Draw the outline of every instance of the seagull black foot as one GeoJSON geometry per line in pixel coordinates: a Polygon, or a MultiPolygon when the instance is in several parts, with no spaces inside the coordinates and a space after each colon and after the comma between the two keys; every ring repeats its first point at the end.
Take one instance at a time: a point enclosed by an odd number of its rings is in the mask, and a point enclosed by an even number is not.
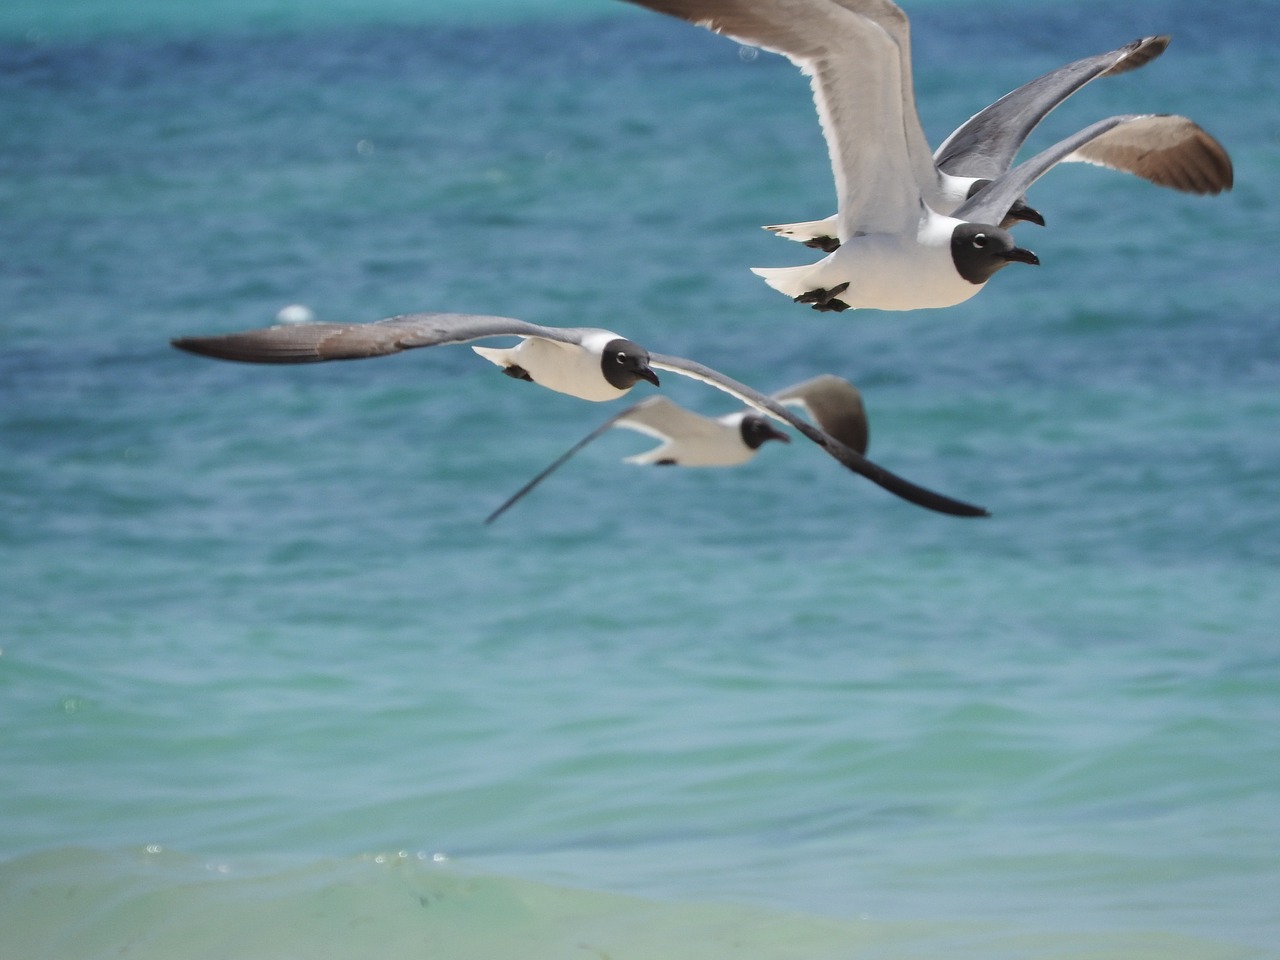
{"type": "Polygon", "coordinates": [[[849,304],[836,298],[838,294],[843,293],[848,287],[850,283],[846,282],[827,289],[818,289],[804,293],[794,298],[794,302],[811,304],[812,308],[821,312],[840,312],[849,308],[849,304]]]}
{"type": "Polygon", "coordinates": [[[820,250],[826,253],[831,253],[838,249],[841,244],[839,238],[828,236],[821,236],[805,241],[803,245],[809,248],[820,250]]]}
{"type": "Polygon", "coordinates": [[[532,383],[533,381],[528,372],[523,368],[517,365],[510,365],[503,368],[502,372],[506,375],[512,378],[532,383]]]}

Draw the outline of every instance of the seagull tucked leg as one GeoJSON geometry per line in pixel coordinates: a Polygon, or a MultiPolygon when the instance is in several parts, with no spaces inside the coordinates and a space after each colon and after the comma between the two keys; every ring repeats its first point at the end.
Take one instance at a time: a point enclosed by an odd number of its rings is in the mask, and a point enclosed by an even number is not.
{"type": "Polygon", "coordinates": [[[533,382],[532,378],[528,372],[522,367],[518,365],[513,364],[502,367],[502,372],[506,375],[512,378],[528,382],[533,382]]]}
{"type": "Polygon", "coordinates": [[[822,235],[804,241],[804,246],[813,249],[820,250],[825,253],[831,253],[840,247],[840,240],[834,236],[822,235]]]}
{"type": "Polygon", "coordinates": [[[849,287],[849,282],[845,282],[829,288],[812,290],[795,297],[794,302],[811,304],[813,309],[822,312],[840,312],[849,308],[849,304],[835,298],[849,287]]]}

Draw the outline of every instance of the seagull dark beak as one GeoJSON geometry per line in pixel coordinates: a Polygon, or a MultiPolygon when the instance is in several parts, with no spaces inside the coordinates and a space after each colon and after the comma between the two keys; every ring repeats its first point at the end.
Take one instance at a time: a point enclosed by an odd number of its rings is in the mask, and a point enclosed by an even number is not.
{"type": "Polygon", "coordinates": [[[652,370],[649,366],[645,365],[636,372],[639,377],[649,382],[655,386],[660,386],[660,382],[656,372],[652,370]]]}
{"type": "Polygon", "coordinates": [[[1028,222],[1041,226],[1045,226],[1045,221],[1041,213],[1023,201],[1019,200],[1012,206],[1007,215],[1014,220],[1028,222]]]}
{"type": "Polygon", "coordinates": [[[1032,265],[1040,265],[1039,257],[1031,251],[1017,246],[1002,254],[1006,261],[1015,261],[1032,265]]]}
{"type": "Polygon", "coordinates": [[[769,427],[769,430],[766,436],[766,439],[774,440],[789,444],[791,439],[788,434],[780,430],[769,427]]]}

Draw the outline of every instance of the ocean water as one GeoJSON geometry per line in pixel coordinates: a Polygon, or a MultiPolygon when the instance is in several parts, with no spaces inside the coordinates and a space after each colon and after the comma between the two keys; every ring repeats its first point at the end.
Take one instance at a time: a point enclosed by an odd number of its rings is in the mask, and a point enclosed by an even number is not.
{"type": "MultiPolygon", "coordinates": [[[[1140,71],[1091,85],[1047,121],[1037,144],[1113,112],[1179,111],[1203,123],[1233,154],[1237,187],[1219,198],[1187,197],[1100,169],[1059,168],[1031,192],[1050,226],[1019,228],[1044,265],[1006,270],[969,303],[944,311],[820,315],[785,302],[745,268],[805,262],[806,253],[757,227],[830,213],[832,184],[805,82],[787,62],[621,3],[557,0],[445,3],[231,0],[197,5],[48,1],[5,4],[0,25],[0,960],[104,958],[872,958],[876,960],[1261,960],[1280,944],[1280,233],[1280,115],[1274,7],[1253,0],[1017,3],[995,0],[911,1],[921,113],[933,142],[997,95],[1054,66],[1152,32],[1174,35],[1166,56],[1140,71]],[[491,528],[481,519],[535,471],[612,411],[506,379],[462,347],[299,369],[218,364],[169,349],[169,337],[265,325],[290,302],[330,319],[370,320],[415,309],[493,312],[550,324],[610,326],[661,352],[689,355],[767,390],[828,370],[864,388],[876,460],[908,477],[991,509],[985,521],[939,517],[893,499],[804,444],[772,445],[736,471],[649,470],[619,464],[644,438],[606,435],[491,528]]],[[[719,394],[665,377],[664,391],[709,413],[733,409],[719,394]]]]}

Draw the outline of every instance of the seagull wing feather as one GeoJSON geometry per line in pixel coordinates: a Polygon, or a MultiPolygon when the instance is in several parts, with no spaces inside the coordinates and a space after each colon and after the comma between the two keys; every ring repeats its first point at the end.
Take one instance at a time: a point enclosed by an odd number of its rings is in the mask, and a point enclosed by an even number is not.
{"type": "Polygon", "coordinates": [[[650,398],[645,401],[627,408],[606,420],[578,441],[532,478],[491,513],[485,520],[485,524],[490,524],[535,488],[545,479],[578,452],[593,441],[607,432],[621,420],[637,408],[658,398],[650,398]]]}
{"type": "Polygon", "coordinates": [[[994,179],[1009,169],[1026,139],[1046,116],[1069,97],[1094,79],[1126,72],[1150,62],[1163,53],[1169,42],[1169,36],[1144,37],[1115,50],[1074,61],[1024,84],[977,113],[953,132],[936,151],[935,159],[939,168],[952,175],[994,179]]]}
{"type": "Polygon", "coordinates": [[[868,18],[883,29],[898,47],[898,68],[903,130],[908,154],[917,183],[925,202],[937,208],[941,199],[937,169],[920,120],[914,93],[914,87],[909,18],[893,0],[834,0],[847,10],[868,18]]]}
{"type": "Polygon", "coordinates": [[[1221,191],[1231,186],[1232,170],[1229,157],[1215,140],[1187,118],[1168,115],[1117,115],[1095,123],[1021,163],[979,191],[952,214],[957,218],[969,221],[999,223],[1026,189],[1055,165],[1069,158],[1128,170],[1160,185],[1201,193],[1221,191]]]}
{"type": "Polygon", "coordinates": [[[778,401],[695,361],[664,355],[650,354],[650,366],[699,380],[735,397],[742,402],[777,420],[788,424],[824,449],[830,455],[850,470],[861,475],[897,496],[924,508],[956,516],[988,516],[985,509],[941,495],[912,483],[881,467],[792,412],[778,401]]]}
{"type": "Polygon", "coordinates": [[[614,426],[632,430],[662,441],[703,436],[716,436],[724,428],[713,419],[687,409],[663,396],[655,396],[631,408],[618,418],[614,426]]]}
{"type": "Polygon", "coordinates": [[[465,342],[494,336],[511,335],[579,343],[587,330],[580,328],[552,328],[504,317],[449,313],[420,313],[394,317],[372,323],[321,323],[285,324],[222,335],[176,338],[170,342],[177,348],[213,358],[263,364],[289,364],[358,359],[388,355],[409,349],[465,342]]]}
{"type": "Polygon", "coordinates": [[[664,396],[652,396],[623,410],[606,420],[577,442],[529,481],[485,519],[485,524],[491,523],[583,448],[612,428],[626,428],[646,435],[665,443],[678,436],[686,436],[720,429],[715,421],[685,409],[664,396]]]}
{"type": "Polygon", "coordinates": [[[887,31],[873,20],[831,0],[633,0],[638,5],[694,23],[743,43],[785,55],[809,77],[835,180],[842,240],[857,233],[896,232],[912,229],[919,217],[922,192],[914,171],[903,122],[903,84],[899,48],[887,31]]]}
{"type": "Polygon", "coordinates": [[[797,404],[805,408],[823,431],[859,454],[865,455],[869,438],[869,427],[860,391],[846,380],[831,374],[823,374],[786,388],[774,394],[774,398],[784,404],[797,404]]]}
{"type": "Polygon", "coordinates": [[[1229,155],[1219,142],[1193,121],[1177,115],[1151,115],[1116,127],[1085,143],[1065,159],[1086,162],[1134,174],[1157,185],[1198,194],[1217,194],[1233,186],[1233,166],[1229,155]]]}

